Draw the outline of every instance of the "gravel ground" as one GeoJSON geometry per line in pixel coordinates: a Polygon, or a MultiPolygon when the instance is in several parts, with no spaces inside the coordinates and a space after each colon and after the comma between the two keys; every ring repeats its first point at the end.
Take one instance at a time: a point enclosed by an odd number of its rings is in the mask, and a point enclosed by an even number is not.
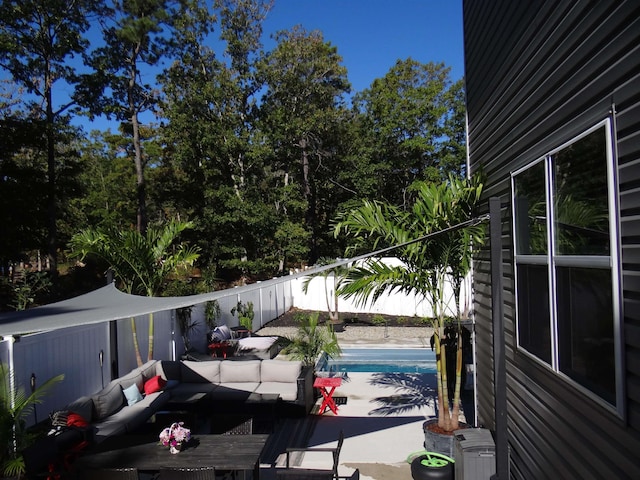
{"type": "MultiPolygon", "coordinates": [[[[429,346],[432,333],[432,328],[428,327],[394,327],[372,326],[347,326],[343,332],[336,332],[339,343],[343,345],[350,344],[390,344],[396,346],[404,345],[411,346],[429,346]]],[[[267,326],[255,332],[259,335],[264,336],[281,336],[291,338],[295,336],[297,332],[297,327],[273,327],[267,326]]]]}

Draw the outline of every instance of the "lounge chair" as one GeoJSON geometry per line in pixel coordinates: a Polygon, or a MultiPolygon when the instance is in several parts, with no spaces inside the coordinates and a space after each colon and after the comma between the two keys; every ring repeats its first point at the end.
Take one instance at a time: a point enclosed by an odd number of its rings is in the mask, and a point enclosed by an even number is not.
{"type": "MultiPolygon", "coordinates": [[[[304,448],[292,447],[286,449],[286,468],[277,470],[277,479],[288,480],[339,480],[338,470],[339,458],[340,453],[344,440],[344,432],[340,431],[336,447],[308,447],[304,448]],[[328,452],[332,454],[333,458],[333,465],[331,470],[312,469],[293,467],[290,463],[290,454],[294,452],[328,452]]],[[[359,471],[357,477],[359,477],[359,471]]]]}

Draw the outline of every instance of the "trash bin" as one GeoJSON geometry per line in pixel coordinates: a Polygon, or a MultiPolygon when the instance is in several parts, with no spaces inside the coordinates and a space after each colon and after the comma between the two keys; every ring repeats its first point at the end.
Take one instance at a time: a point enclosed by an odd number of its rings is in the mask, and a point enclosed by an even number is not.
{"type": "Polygon", "coordinates": [[[419,451],[409,455],[407,461],[411,466],[411,472],[413,480],[454,480],[454,459],[440,453],[424,451],[419,451]]]}
{"type": "Polygon", "coordinates": [[[487,429],[480,429],[468,428],[454,432],[454,444],[455,480],[486,480],[496,473],[495,444],[491,432],[487,429]]]}

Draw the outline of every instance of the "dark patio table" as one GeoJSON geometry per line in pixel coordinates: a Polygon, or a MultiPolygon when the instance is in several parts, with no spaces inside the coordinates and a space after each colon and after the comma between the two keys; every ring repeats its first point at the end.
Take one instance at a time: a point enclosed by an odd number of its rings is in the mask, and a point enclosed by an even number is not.
{"type": "Polygon", "coordinates": [[[79,458],[75,465],[78,471],[88,471],[93,469],[108,468],[134,467],[141,471],[149,471],[156,472],[163,468],[202,467],[212,467],[217,470],[242,471],[245,479],[247,471],[253,471],[253,479],[259,479],[260,456],[270,435],[260,434],[254,435],[199,435],[192,437],[191,441],[183,446],[181,453],[171,454],[168,448],[158,444],[158,439],[152,440],[147,436],[141,436],[137,438],[133,435],[123,437],[121,446],[93,453],[89,453],[79,458]]]}

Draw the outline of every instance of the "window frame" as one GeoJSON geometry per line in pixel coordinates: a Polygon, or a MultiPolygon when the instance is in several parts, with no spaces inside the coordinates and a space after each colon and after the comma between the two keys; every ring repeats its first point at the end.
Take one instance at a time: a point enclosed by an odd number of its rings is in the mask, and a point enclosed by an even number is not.
{"type": "Polygon", "coordinates": [[[514,267],[515,331],[517,350],[552,371],[586,395],[617,414],[621,418],[625,418],[624,384],[621,328],[623,312],[620,251],[621,247],[620,230],[619,198],[616,166],[613,119],[607,118],[566,142],[510,173],[512,224],[512,242],[514,267]],[[609,269],[611,276],[615,379],[615,404],[609,402],[560,370],[558,334],[557,266],[562,267],[579,267],[609,269]],[[555,244],[556,224],[553,184],[554,167],[553,156],[587,136],[602,129],[605,135],[609,237],[609,255],[564,255],[557,253],[555,244]],[[522,346],[520,340],[518,288],[518,265],[546,265],[548,274],[551,363],[548,363],[522,346]],[[518,175],[541,163],[544,165],[544,181],[546,209],[546,220],[547,254],[526,255],[517,253],[518,232],[516,220],[516,180],[518,175]]]}

